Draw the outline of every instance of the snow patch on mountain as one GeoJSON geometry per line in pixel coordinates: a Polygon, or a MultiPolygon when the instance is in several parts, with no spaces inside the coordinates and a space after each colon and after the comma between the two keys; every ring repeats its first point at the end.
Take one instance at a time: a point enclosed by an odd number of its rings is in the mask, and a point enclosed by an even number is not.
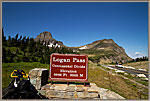
{"type": "Polygon", "coordinates": [[[84,46],[79,48],[80,50],[87,49],[87,46],[84,46]]]}

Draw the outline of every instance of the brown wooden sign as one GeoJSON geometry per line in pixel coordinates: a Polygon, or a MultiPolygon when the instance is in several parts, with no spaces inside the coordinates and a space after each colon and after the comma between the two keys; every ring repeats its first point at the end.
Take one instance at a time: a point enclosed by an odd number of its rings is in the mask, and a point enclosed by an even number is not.
{"type": "Polygon", "coordinates": [[[85,55],[68,54],[59,54],[53,53],[50,58],[50,73],[49,78],[50,80],[65,81],[75,81],[86,82],[88,79],[88,57],[85,55]]]}

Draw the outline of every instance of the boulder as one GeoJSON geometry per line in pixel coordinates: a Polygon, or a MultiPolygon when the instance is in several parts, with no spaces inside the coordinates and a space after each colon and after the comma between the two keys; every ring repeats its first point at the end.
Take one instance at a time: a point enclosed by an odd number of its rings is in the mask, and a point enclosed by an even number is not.
{"type": "Polygon", "coordinates": [[[37,90],[41,89],[41,86],[45,85],[48,81],[48,70],[43,68],[36,68],[31,70],[30,69],[29,74],[31,84],[33,84],[37,90]]]}

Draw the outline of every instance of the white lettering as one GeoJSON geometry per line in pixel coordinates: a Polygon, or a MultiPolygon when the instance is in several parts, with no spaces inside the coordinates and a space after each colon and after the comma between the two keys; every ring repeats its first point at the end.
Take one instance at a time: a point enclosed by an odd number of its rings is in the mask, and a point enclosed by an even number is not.
{"type": "Polygon", "coordinates": [[[78,74],[70,74],[71,77],[78,77],[78,74]]]}
{"type": "Polygon", "coordinates": [[[80,74],[80,77],[83,77],[83,74],[80,74]]]}
{"type": "Polygon", "coordinates": [[[85,61],[85,59],[83,59],[73,58],[73,62],[79,62],[84,63],[85,61]]]}
{"type": "Polygon", "coordinates": [[[62,76],[62,74],[60,74],[54,73],[54,76],[62,76]]]}
{"type": "Polygon", "coordinates": [[[80,66],[78,65],[74,65],[74,68],[85,68],[85,66],[81,65],[80,66]]]}
{"type": "Polygon", "coordinates": [[[77,73],[77,71],[75,70],[67,70],[61,69],[60,72],[69,73],[77,73]]]}
{"type": "Polygon", "coordinates": [[[53,57],[53,62],[60,62],[58,63],[70,62],[70,59],[61,59],[53,57]]]}
{"type": "Polygon", "coordinates": [[[74,66],[70,65],[58,65],[52,64],[52,67],[56,67],[60,68],[58,67],[63,68],[72,68],[74,66]]]}
{"type": "Polygon", "coordinates": [[[63,73],[63,76],[67,76],[67,74],[65,73],[63,73]]]}

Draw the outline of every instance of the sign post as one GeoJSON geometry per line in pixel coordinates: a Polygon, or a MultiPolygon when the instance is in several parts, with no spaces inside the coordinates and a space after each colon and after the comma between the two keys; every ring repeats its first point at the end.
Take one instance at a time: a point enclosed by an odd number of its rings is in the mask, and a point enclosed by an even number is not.
{"type": "Polygon", "coordinates": [[[53,81],[53,80],[58,81],[65,81],[70,82],[68,81],[87,82],[88,80],[88,57],[85,55],[69,54],[59,54],[53,53],[50,58],[50,68],[49,79],[53,81]]]}

